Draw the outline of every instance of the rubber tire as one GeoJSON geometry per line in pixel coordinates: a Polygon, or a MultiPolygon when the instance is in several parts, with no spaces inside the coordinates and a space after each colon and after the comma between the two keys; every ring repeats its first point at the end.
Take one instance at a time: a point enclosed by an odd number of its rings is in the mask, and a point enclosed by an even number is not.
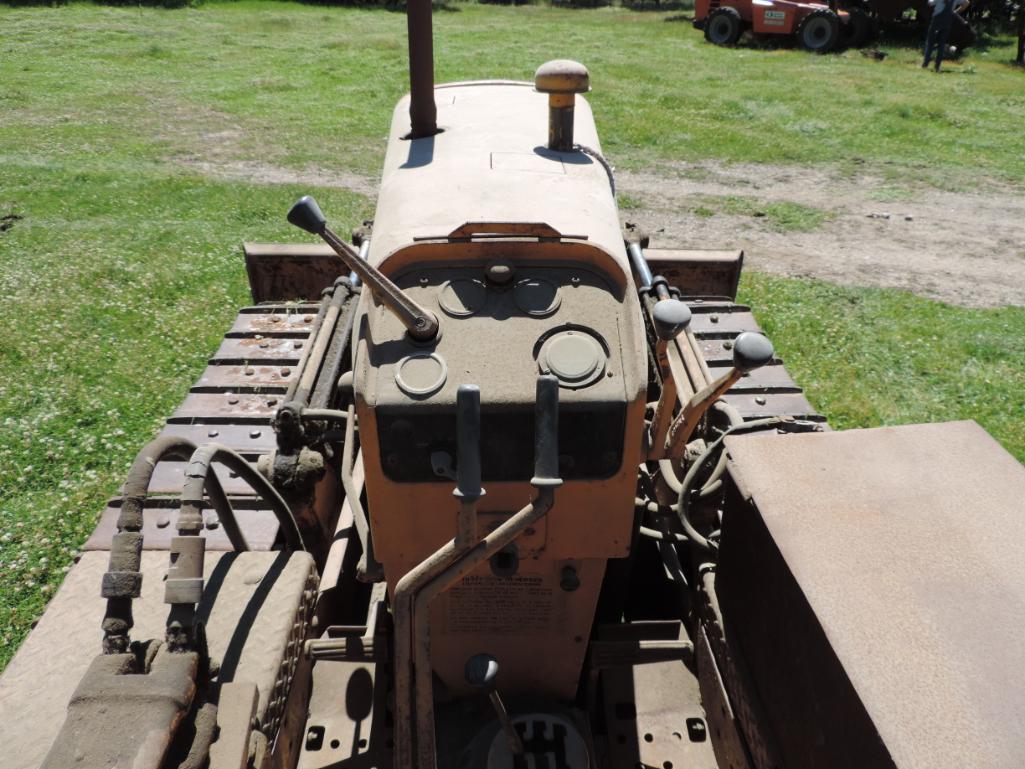
{"type": "Polygon", "coordinates": [[[707,41],[716,45],[729,46],[735,45],[742,33],[742,25],[741,18],[737,10],[731,7],[720,7],[711,12],[706,19],[704,25],[704,36],[707,41]]]}
{"type": "Polygon", "coordinates": [[[841,24],[839,16],[830,9],[820,9],[809,13],[802,22],[797,32],[798,38],[805,49],[811,52],[821,54],[827,53],[835,49],[840,41],[841,33],[841,24]]]}
{"type": "Polygon", "coordinates": [[[843,26],[844,42],[847,47],[854,48],[861,48],[870,42],[875,35],[876,29],[875,20],[864,10],[854,8],[849,10],[849,22],[843,26]]]}

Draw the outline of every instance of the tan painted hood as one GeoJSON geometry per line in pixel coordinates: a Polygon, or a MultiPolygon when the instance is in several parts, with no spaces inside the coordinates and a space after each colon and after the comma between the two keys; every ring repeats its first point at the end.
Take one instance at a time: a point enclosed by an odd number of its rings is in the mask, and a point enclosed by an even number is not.
{"type": "MultiPolygon", "coordinates": [[[[586,236],[589,243],[606,252],[624,275],[630,274],[609,179],[602,165],[582,152],[558,153],[546,149],[548,110],[546,95],[535,92],[531,84],[502,81],[445,84],[435,88],[440,134],[412,141],[401,138],[409,131],[408,95],[395,108],[383,172],[370,255],[371,262],[382,267],[391,255],[423,238],[443,238],[466,222],[546,223],[564,236],[586,236]]],[[[575,111],[575,142],[601,152],[593,117],[588,102],[578,96],[575,111]]]]}

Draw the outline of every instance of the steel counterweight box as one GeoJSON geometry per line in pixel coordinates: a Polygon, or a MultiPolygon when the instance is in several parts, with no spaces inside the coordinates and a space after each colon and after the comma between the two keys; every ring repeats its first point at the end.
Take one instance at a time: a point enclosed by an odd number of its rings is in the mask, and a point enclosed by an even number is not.
{"type": "Polygon", "coordinates": [[[973,421],[812,434],[735,436],[727,439],[732,490],[725,515],[716,584],[725,631],[742,654],[782,762],[787,769],[824,768],[1019,769],[1025,761],[1025,469],[973,421]]]}

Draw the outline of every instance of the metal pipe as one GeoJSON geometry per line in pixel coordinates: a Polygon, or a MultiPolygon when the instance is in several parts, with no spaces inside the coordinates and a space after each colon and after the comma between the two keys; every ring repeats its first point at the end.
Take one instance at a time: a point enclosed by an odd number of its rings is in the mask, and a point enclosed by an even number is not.
{"type": "Polygon", "coordinates": [[[702,351],[699,343],[692,329],[688,328],[685,333],[686,341],[689,345],[695,361],[697,362],[700,372],[706,383],[711,382],[713,378],[702,351]]]}
{"type": "MultiPolygon", "coordinates": [[[[438,331],[438,320],[434,314],[411,299],[391,281],[357,256],[349,265],[357,274],[378,300],[383,304],[403,323],[410,335],[419,340],[426,341],[434,338],[438,331]]],[[[341,256],[346,252],[344,243],[329,229],[325,227],[320,236],[341,256]]]]}
{"type": "Polygon", "coordinates": [[[698,392],[685,404],[670,426],[663,456],[667,456],[673,460],[678,460],[682,455],[685,447],[705,412],[743,376],[743,372],[734,366],[719,378],[698,392]]]}
{"type": "Polygon", "coordinates": [[[360,491],[356,488],[352,475],[355,458],[355,407],[350,405],[346,413],[346,423],[342,454],[341,478],[344,492],[350,508],[362,551],[357,567],[357,576],[363,582],[379,582],[383,577],[383,570],[373,553],[372,537],[367,516],[360,499],[360,491]]]}
{"type": "MultiPolygon", "coordinates": [[[[346,355],[350,350],[353,329],[358,306],[358,290],[336,283],[335,292],[345,290],[348,295],[344,302],[344,313],[337,323],[333,331],[331,342],[326,353],[308,404],[313,408],[328,408],[335,396],[340,372],[347,358],[351,361],[351,355],[346,355]]],[[[361,247],[361,257],[363,252],[361,247]]]]}
{"type": "Polygon", "coordinates": [[[434,95],[434,72],[432,18],[432,0],[407,0],[407,23],[410,83],[410,104],[409,108],[411,125],[409,139],[417,139],[432,136],[438,133],[437,122],[437,111],[434,95]]]}
{"type": "Polygon", "coordinates": [[[644,255],[643,250],[640,244],[636,242],[632,242],[627,245],[627,252],[638,283],[638,291],[644,291],[650,288],[653,282],[653,275],[644,255]]]}
{"type": "MultiPolygon", "coordinates": [[[[370,238],[364,238],[360,244],[358,252],[359,257],[364,261],[368,261],[369,257],[370,242],[370,238]]],[[[359,288],[362,284],[358,274],[351,271],[349,277],[350,285],[355,289],[359,288]]]]}
{"type": "MultiPolygon", "coordinates": [[[[312,326],[310,330],[310,338],[315,339],[319,332],[323,324],[325,314],[330,303],[330,297],[324,296],[319,303],[318,310],[312,322],[312,326]]],[[[301,377],[297,377],[290,384],[287,389],[283,402],[287,403],[295,399],[300,385],[300,381],[301,377]]],[[[301,372],[305,370],[310,357],[310,352],[313,345],[305,345],[296,367],[297,372],[301,372]]]]}
{"type": "Polygon", "coordinates": [[[316,421],[344,422],[350,419],[349,412],[335,409],[319,408],[304,408],[301,412],[302,419],[316,421]]]}
{"type": "Polygon", "coordinates": [[[394,679],[395,701],[394,738],[394,766],[398,769],[417,769],[413,759],[413,733],[415,720],[413,702],[413,598],[420,587],[428,582],[458,555],[454,538],[408,572],[397,583],[394,594],[394,679]]]}
{"type": "Polygon", "coordinates": [[[521,755],[524,751],[524,746],[518,733],[517,733],[499,694],[496,690],[492,689],[488,695],[490,701],[496,713],[498,719],[507,737],[507,742],[510,752],[514,755],[521,755]]]}
{"type": "Polygon", "coordinates": [[[307,350],[307,354],[298,385],[290,400],[297,401],[305,406],[312,391],[326,351],[339,316],[342,305],[350,296],[336,286],[324,314],[321,324],[314,337],[313,345],[307,350]]]}
{"type": "Polygon", "coordinates": [[[457,486],[453,493],[461,501],[456,536],[402,578],[395,589],[395,684],[396,698],[395,765],[403,769],[413,769],[413,723],[416,716],[413,707],[413,647],[414,597],[418,591],[428,584],[463,552],[477,541],[477,501],[485,493],[481,486],[480,441],[480,391],[475,385],[461,385],[457,391],[457,486]]]}
{"type": "Polygon", "coordinates": [[[772,343],[761,334],[753,332],[743,332],[733,341],[733,366],[723,375],[693,395],[683,407],[670,428],[666,448],[666,456],[677,461],[682,455],[684,448],[705,412],[745,374],[765,365],[772,359],[774,353],[772,343]]]}

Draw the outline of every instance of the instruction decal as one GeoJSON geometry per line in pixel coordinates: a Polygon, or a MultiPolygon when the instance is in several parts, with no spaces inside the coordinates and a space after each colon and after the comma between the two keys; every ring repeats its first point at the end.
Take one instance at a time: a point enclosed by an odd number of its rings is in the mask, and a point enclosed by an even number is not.
{"type": "Polygon", "coordinates": [[[505,578],[470,575],[448,592],[448,631],[458,633],[486,632],[500,634],[531,634],[547,630],[553,623],[554,589],[545,585],[542,577],[528,575],[505,578]]]}

